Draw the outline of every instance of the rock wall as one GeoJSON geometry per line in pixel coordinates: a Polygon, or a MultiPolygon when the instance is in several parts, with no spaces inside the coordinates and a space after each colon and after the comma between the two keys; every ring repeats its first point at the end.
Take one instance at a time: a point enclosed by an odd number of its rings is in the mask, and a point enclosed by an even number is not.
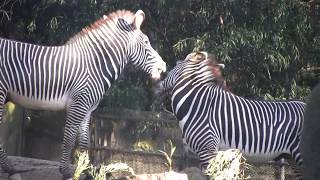
{"type": "Polygon", "coordinates": [[[308,99],[306,108],[305,113],[305,119],[304,126],[302,134],[301,145],[302,155],[304,160],[302,169],[303,171],[304,179],[309,180],[320,177],[320,139],[319,141],[320,135],[320,82],[313,90],[308,99]]]}
{"type": "Polygon", "coordinates": [[[61,151],[63,135],[64,128],[65,122],[65,113],[62,111],[53,112],[49,111],[29,111],[30,122],[26,125],[25,130],[26,131],[25,136],[25,141],[24,156],[26,157],[42,159],[55,161],[59,161],[61,157],[61,151]]]}

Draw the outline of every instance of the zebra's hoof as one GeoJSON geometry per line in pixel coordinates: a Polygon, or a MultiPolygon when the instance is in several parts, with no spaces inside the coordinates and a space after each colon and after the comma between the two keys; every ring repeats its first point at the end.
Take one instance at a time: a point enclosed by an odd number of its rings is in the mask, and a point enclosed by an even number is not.
{"type": "Polygon", "coordinates": [[[22,180],[22,178],[20,174],[18,173],[16,173],[14,174],[10,176],[9,175],[9,180],[22,180]]]}
{"type": "Polygon", "coordinates": [[[63,174],[62,179],[63,180],[73,180],[73,175],[72,177],[71,173],[65,173],[67,174],[63,174]]]}

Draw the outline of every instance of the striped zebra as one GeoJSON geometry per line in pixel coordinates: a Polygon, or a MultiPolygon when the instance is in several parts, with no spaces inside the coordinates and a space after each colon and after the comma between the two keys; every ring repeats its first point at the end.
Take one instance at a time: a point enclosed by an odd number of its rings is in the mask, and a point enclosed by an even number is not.
{"type": "Polygon", "coordinates": [[[241,150],[246,157],[254,162],[261,162],[276,159],[286,154],[292,156],[296,165],[300,166],[302,163],[299,146],[303,120],[303,116],[305,104],[299,101],[260,101],[247,99],[236,95],[226,90],[218,85],[217,80],[221,79],[220,65],[214,56],[205,52],[200,52],[189,54],[184,61],[180,62],[170,71],[165,79],[159,83],[157,92],[162,93],[169,90],[171,94],[171,103],[172,109],[176,117],[179,121],[179,125],[182,131],[183,138],[188,147],[199,156],[201,165],[204,170],[208,164],[210,159],[214,158],[218,150],[223,150],[231,148],[236,148],[241,150]]]}
{"type": "MultiPolygon", "coordinates": [[[[72,179],[72,172],[69,166],[70,156],[75,144],[77,137],[81,149],[86,149],[89,145],[88,137],[90,116],[91,112],[96,109],[105,92],[118,77],[128,63],[132,64],[136,67],[150,74],[152,78],[158,80],[162,72],[166,71],[166,64],[155,50],[151,46],[148,37],[139,29],[145,17],[144,12],[140,10],[134,13],[124,10],[120,10],[107,15],[86,28],[69,40],[67,44],[60,46],[43,46],[25,43],[7,39],[0,38],[0,117],[2,117],[3,109],[3,105],[9,100],[28,108],[32,109],[53,110],[66,110],[67,114],[62,149],[62,156],[60,166],[60,171],[64,179],[72,179]]],[[[0,149],[0,160],[2,168],[8,173],[12,179],[21,177],[14,169],[10,163],[3,149],[0,149]]]]}

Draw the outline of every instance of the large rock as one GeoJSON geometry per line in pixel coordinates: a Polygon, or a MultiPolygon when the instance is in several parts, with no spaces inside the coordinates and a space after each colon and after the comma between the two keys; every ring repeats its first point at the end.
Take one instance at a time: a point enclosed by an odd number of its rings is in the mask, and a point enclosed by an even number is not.
{"type": "MultiPolygon", "coordinates": [[[[22,173],[20,173],[23,180],[58,180],[63,178],[59,172],[59,164],[60,163],[51,161],[28,158],[20,157],[9,156],[9,160],[11,161],[15,168],[17,170],[22,173]]],[[[8,180],[8,174],[6,173],[1,172],[0,175],[0,180],[8,180]]]]}
{"type": "Polygon", "coordinates": [[[303,173],[304,179],[308,180],[312,180],[320,177],[320,139],[319,141],[320,135],[320,84],[318,84],[313,90],[308,99],[306,108],[305,113],[305,119],[304,126],[302,134],[301,145],[302,155],[304,160],[302,169],[303,173]]]}

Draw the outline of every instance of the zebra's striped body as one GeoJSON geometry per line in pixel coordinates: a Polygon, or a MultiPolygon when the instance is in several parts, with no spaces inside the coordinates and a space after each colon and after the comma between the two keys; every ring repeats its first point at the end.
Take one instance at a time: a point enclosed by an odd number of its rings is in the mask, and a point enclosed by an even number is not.
{"type": "Polygon", "coordinates": [[[165,90],[172,89],[171,96],[172,109],[179,121],[179,125],[183,133],[183,137],[189,148],[199,156],[201,164],[204,167],[208,164],[209,160],[214,157],[218,150],[222,150],[232,148],[240,149],[245,155],[254,161],[263,161],[272,160],[283,154],[288,154],[292,156],[297,165],[301,165],[302,161],[299,148],[301,131],[303,122],[304,103],[299,101],[263,101],[251,100],[235,95],[230,92],[225,90],[216,84],[215,67],[215,59],[212,61],[204,51],[199,53],[193,54],[177,65],[160,84],[160,92],[165,90]]]}
{"type": "MultiPolygon", "coordinates": [[[[160,73],[166,69],[165,63],[155,50],[151,46],[146,35],[141,32],[140,26],[144,19],[144,14],[141,10],[134,14],[128,11],[118,11],[109,15],[98,21],[90,27],[85,29],[79,34],[70,40],[66,45],[53,47],[36,45],[4,39],[0,38],[0,116],[2,116],[3,109],[3,105],[9,100],[28,108],[50,110],[59,110],[66,109],[67,115],[63,144],[63,152],[60,169],[64,179],[72,178],[72,173],[68,166],[70,159],[70,155],[75,143],[78,132],[78,137],[80,148],[88,148],[88,136],[90,116],[91,112],[95,109],[102,98],[105,92],[118,77],[123,70],[126,64],[130,63],[150,74],[154,79],[160,79],[160,73]]],[[[14,171],[7,159],[5,153],[1,150],[0,157],[0,161],[3,168],[13,175],[14,171]]]]}

